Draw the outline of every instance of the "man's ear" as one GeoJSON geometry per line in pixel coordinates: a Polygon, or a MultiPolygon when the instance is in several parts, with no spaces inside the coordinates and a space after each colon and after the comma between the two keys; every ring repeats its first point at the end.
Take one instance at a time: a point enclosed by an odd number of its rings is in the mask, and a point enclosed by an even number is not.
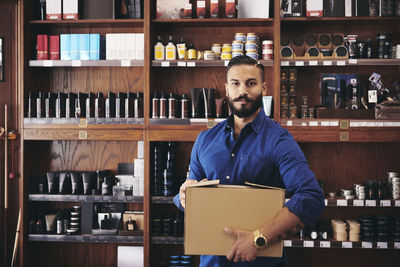
{"type": "Polygon", "coordinates": [[[228,83],[225,83],[225,85],[226,97],[228,97],[228,83]]]}
{"type": "Polygon", "coordinates": [[[265,82],[263,82],[262,87],[262,95],[265,95],[267,90],[267,83],[265,82]]]}

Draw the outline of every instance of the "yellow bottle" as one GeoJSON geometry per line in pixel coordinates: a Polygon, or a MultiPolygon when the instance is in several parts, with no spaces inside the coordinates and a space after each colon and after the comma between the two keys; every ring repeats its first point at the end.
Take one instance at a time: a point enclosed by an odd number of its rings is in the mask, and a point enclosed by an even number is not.
{"type": "Polygon", "coordinates": [[[172,36],[169,36],[169,42],[166,47],[166,60],[176,60],[176,47],[173,43],[172,38],[172,36]]]}
{"type": "Polygon", "coordinates": [[[163,45],[161,36],[158,36],[158,41],[156,45],[154,47],[154,54],[155,60],[164,60],[165,58],[165,46],[163,45]]]}
{"type": "Polygon", "coordinates": [[[192,45],[194,44],[190,44],[188,47],[188,59],[191,60],[196,60],[197,58],[197,52],[194,46],[192,45]]]}

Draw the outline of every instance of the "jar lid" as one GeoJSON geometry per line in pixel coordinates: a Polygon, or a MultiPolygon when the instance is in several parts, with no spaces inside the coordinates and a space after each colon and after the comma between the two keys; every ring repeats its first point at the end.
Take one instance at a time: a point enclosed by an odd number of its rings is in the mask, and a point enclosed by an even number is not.
{"type": "Polygon", "coordinates": [[[256,35],[256,33],[248,33],[247,36],[248,36],[251,35],[249,36],[256,35]]]}
{"type": "Polygon", "coordinates": [[[224,43],[223,45],[224,47],[229,46],[230,46],[232,45],[228,43],[224,43]]]}
{"type": "Polygon", "coordinates": [[[246,34],[242,33],[236,33],[235,35],[240,36],[244,35],[243,36],[246,34]]]}
{"type": "Polygon", "coordinates": [[[221,46],[221,44],[215,43],[217,44],[213,44],[212,46],[221,46]]]}
{"type": "Polygon", "coordinates": [[[273,41],[271,40],[265,40],[261,43],[266,44],[273,44],[273,41]]]}

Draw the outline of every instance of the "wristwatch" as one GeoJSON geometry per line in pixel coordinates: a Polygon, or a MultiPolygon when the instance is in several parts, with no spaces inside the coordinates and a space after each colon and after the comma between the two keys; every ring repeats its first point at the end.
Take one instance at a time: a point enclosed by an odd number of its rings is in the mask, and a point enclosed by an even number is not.
{"type": "Polygon", "coordinates": [[[259,249],[262,249],[266,247],[267,247],[268,242],[266,237],[265,237],[258,229],[253,232],[254,241],[254,245],[259,249]]]}

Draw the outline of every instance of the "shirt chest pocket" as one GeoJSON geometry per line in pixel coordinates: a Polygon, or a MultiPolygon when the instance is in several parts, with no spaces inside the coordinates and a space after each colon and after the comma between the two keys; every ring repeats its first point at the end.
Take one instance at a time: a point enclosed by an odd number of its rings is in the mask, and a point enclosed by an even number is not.
{"type": "Polygon", "coordinates": [[[243,155],[239,155],[238,160],[236,163],[235,170],[234,169],[236,179],[238,179],[237,182],[241,183],[248,182],[260,184],[267,184],[269,178],[272,174],[274,170],[273,165],[271,160],[266,157],[262,157],[245,154],[241,154],[243,155]]]}

